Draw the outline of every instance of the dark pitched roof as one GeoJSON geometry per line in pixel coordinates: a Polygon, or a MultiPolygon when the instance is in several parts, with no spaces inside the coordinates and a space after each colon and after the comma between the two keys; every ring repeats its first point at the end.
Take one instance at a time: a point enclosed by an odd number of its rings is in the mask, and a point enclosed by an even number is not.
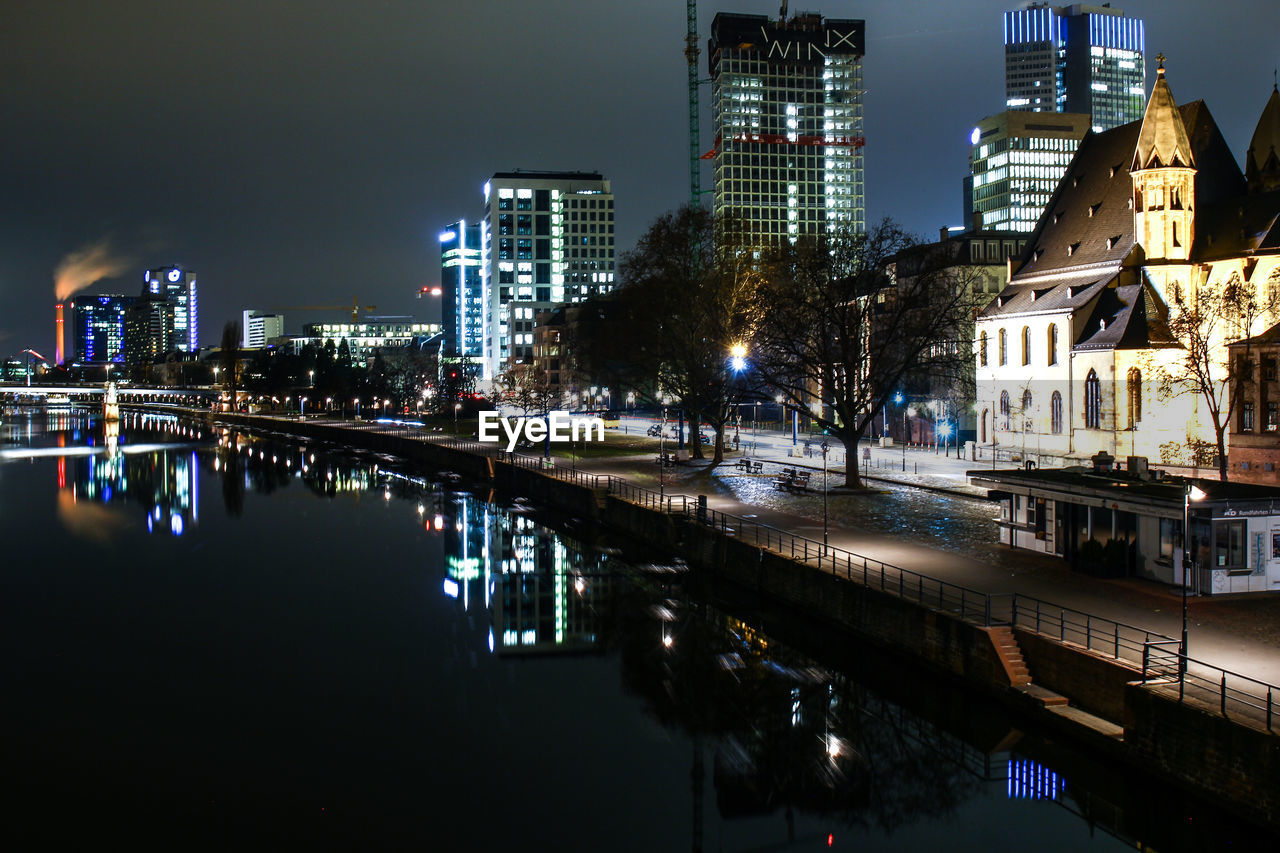
{"type": "MultiPolygon", "coordinates": [[[[1141,122],[1133,122],[1104,132],[1086,135],[1029,241],[1024,264],[1016,273],[1013,280],[1046,274],[1086,274],[1086,267],[1099,276],[1108,268],[1117,269],[1134,247],[1134,218],[1131,206],[1132,184],[1128,169],[1134,158],[1141,122]]],[[[1196,204],[1199,211],[1229,199],[1238,200],[1245,194],[1244,177],[1203,101],[1193,101],[1178,108],[1196,165],[1196,204]]],[[[1199,252],[1202,242],[1197,238],[1193,252],[1199,252]]],[[[1197,213],[1197,235],[1201,232],[1197,213]]]]}
{"type": "Polygon", "coordinates": [[[1046,284],[1020,284],[1015,281],[1004,288],[996,298],[990,302],[978,316],[987,317],[1045,311],[1075,310],[1087,305],[1114,277],[1113,271],[1101,274],[1067,277],[1058,277],[1046,284]]]}
{"type": "Polygon", "coordinates": [[[1274,171],[1280,168],[1280,163],[1277,159],[1280,155],[1280,92],[1274,87],[1251,138],[1247,154],[1246,171],[1257,173],[1270,170],[1274,171]]]}
{"type": "Polygon", "coordinates": [[[1139,124],[1135,122],[1100,133],[1086,135],[1029,240],[1024,264],[1014,278],[1100,264],[1117,267],[1130,251],[1134,241],[1133,213],[1129,206],[1132,188],[1128,167],[1134,153],[1139,124]]]}
{"type": "Polygon", "coordinates": [[[1176,347],[1180,345],[1168,326],[1167,309],[1145,275],[1140,283],[1107,287],[1099,295],[1087,317],[1076,325],[1077,337],[1073,348],[1083,350],[1114,349],[1138,349],[1176,347]]]}
{"type": "Polygon", "coordinates": [[[1280,190],[1235,196],[1211,205],[1200,205],[1197,214],[1193,250],[1193,260],[1205,262],[1223,258],[1238,257],[1252,251],[1280,249],[1280,190]]]}

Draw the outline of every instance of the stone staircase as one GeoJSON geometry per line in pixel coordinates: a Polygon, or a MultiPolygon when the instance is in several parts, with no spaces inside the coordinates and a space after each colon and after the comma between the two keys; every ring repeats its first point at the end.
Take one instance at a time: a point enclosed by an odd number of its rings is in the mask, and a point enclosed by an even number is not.
{"type": "Polygon", "coordinates": [[[1119,740],[1124,739],[1122,727],[1080,709],[1071,706],[1068,698],[1038,684],[1034,684],[1013,631],[1008,625],[986,628],[1011,686],[1030,700],[1048,711],[1109,738],[1119,740]]]}
{"type": "Polygon", "coordinates": [[[1007,626],[995,626],[987,629],[999,658],[1002,664],[1011,686],[1017,687],[1031,684],[1031,679],[1029,670],[1023,659],[1021,651],[1011,627],[1007,626]]]}

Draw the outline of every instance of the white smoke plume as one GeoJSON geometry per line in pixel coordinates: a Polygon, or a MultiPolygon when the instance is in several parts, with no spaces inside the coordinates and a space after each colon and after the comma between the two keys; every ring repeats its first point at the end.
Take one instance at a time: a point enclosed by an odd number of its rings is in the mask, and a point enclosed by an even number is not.
{"type": "Polygon", "coordinates": [[[131,262],[126,258],[115,253],[106,238],[82,247],[66,255],[58,264],[54,272],[56,301],[63,302],[77,292],[104,278],[117,276],[127,271],[131,262]]]}

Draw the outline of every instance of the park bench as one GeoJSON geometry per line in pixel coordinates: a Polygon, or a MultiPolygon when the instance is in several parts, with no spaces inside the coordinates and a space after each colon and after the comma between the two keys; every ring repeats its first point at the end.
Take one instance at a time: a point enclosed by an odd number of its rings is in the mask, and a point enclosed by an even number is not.
{"type": "Polygon", "coordinates": [[[774,480],[773,484],[776,489],[792,492],[800,492],[807,491],[811,472],[805,471],[797,471],[792,468],[784,468],[774,480]]]}
{"type": "Polygon", "coordinates": [[[762,471],[762,462],[746,458],[742,458],[737,461],[737,466],[745,472],[759,475],[762,471]]]}

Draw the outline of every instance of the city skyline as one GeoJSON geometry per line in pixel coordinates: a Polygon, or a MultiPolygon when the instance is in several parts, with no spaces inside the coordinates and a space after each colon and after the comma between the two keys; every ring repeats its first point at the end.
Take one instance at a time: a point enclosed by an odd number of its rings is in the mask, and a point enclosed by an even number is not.
{"type": "MultiPolygon", "coordinates": [[[[439,305],[413,300],[420,286],[439,283],[438,231],[444,223],[479,217],[478,190],[492,172],[514,169],[596,170],[611,178],[617,198],[617,248],[625,252],[652,220],[688,199],[686,90],[681,6],[615,9],[567,3],[550,10],[475,4],[464,9],[393,6],[374,19],[353,3],[314,4],[302,20],[282,9],[194,2],[137,7],[123,14],[84,3],[78,16],[29,3],[9,12],[2,33],[8,83],[0,97],[13,125],[0,146],[9,179],[1,196],[8,225],[0,257],[0,349],[7,357],[28,346],[52,355],[54,270],[69,254],[98,246],[106,275],[86,292],[132,292],[143,270],[174,263],[201,273],[201,344],[208,346],[241,311],[296,304],[378,304],[380,312],[438,321],[439,305]]],[[[811,11],[866,20],[867,222],[891,216],[923,236],[962,222],[959,181],[966,171],[968,133],[979,118],[998,112],[1004,99],[1001,14],[1024,4],[983,2],[961,4],[825,3],[811,11]]],[[[1205,98],[1240,161],[1280,58],[1265,48],[1280,16],[1270,4],[1237,0],[1208,20],[1193,2],[1119,4],[1126,14],[1145,19],[1148,53],[1165,53],[1182,102],[1205,98]],[[1231,44],[1230,60],[1199,46],[1231,44]]],[[[699,5],[700,69],[705,69],[710,20],[718,12],[778,15],[776,1],[699,5]]],[[[341,317],[285,311],[288,330],[341,317]]],[[[711,148],[709,88],[701,89],[703,149],[711,148]]]]}

